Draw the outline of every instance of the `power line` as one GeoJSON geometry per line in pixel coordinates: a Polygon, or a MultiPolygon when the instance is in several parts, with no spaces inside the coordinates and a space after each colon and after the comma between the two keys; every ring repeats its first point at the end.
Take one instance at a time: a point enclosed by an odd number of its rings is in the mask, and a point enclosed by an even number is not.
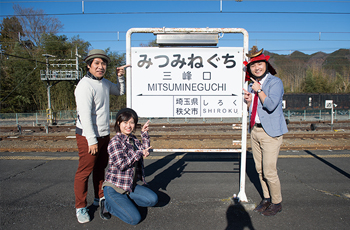
{"type": "MultiPolygon", "coordinates": [[[[256,33],[261,33],[266,34],[277,33],[286,34],[284,33],[290,34],[294,34],[292,33],[299,34],[317,34],[321,33],[334,34],[350,34],[350,30],[349,32],[345,31],[249,31],[249,34],[256,33]]],[[[126,31],[58,31],[57,33],[61,34],[68,33],[76,33],[81,34],[86,33],[90,33],[103,34],[101,33],[110,34],[125,34],[128,32],[126,31]]],[[[36,30],[38,31],[25,31],[25,33],[41,33],[43,32],[36,30]]],[[[17,33],[19,32],[12,32],[12,31],[8,33],[18,34],[17,33]]]]}
{"type": "MultiPolygon", "coordinates": [[[[268,39],[258,38],[260,39],[254,38],[250,38],[250,40],[255,41],[255,40],[264,41],[276,41],[287,42],[285,41],[292,42],[301,42],[299,41],[308,42],[349,42],[350,40],[350,39],[330,39],[332,40],[326,39],[328,40],[323,39],[319,40],[320,39],[268,39]]],[[[123,39],[118,39],[120,40],[114,39],[108,39],[110,40],[104,39],[106,40],[89,40],[89,42],[124,42],[127,40],[123,39]]],[[[136,42],[148,42],[151,40],[133,40],[134,44],[136,42]]],[[[226,39],[222,41],[241,41],[241,39],[226,39]]],[[[17,42],[0,42],[0,44],[14,44],[17,42]]],[[[61,43],[58,41],[54,41],[50,43],[61,43]]]]}
{"type": "MultiPolygon", "coordinates": [[[[286,52],[297,51],[302,52],[313,51],[322,52],[318,50],[320,49],[319,48],[315,48],[309,49],[311,48],[298,48],[294,49],[285,49],[271,50],[268,51],[272,52],[286,52]]],[[[46,64],[45,62],[38,61],[31,59],[14,55],[10,55],[5,53],[1,53],[5,56],[10,56],[23,59],[26,59],[30,61],[35,61],[39,63],[46,64]]],[[[350,49],[348,48],[338,48],[340,47],[334,48],[326,47],[321,49],[326,50],[333,50],[346,49],[350,49]]],[[[93,42],[101,42],[112,41],[114,40],[97,40],[93,42]]],[[[113,51],[118,51],[125,52],[124,48],[123,50],[110,50],[113,51]]],[[[59,49],[55,49],[55,51],[64,51],[60,49],[59,49]]],[[[227,40],[231,41],[234,39],[229,39],[227,40]]],[[[270,41],[268,40],[261,40],[264,41],[270,41]]],[[[139,40],[140,43],[143,40],[139,40]]],[[[279,40],[274,40],[277,41],[279,40]]],[[[260,39],[259,40],[260,42],[260,39]]]]}
{"type": "Polygon", "coordinates": [[[5,53],[0,53],[5,56],[9,56],[18,58],[27,60],[39,63],[46,64],[46,62],[43,62],[39,61],[24,57],[14,55],[5,53]]]}
{"type": "MultiPolygon", "coordinates": [[[[350,0],[322,0],[222,0],[223,2],[226,1],[247,2],[312,2],[319,3],[323,2],[340,3],[350,3],[350,0]]],[[[8,1],[0,2],[1,3],[50,3],[55,2],[59,3],[62,2],[68,2],[66,3],[73,2],[82,2],[81,0],[54,0],[50,1],[46,0],[40,0],[32,1],[34,0],[29,0],[27,1],[8,1]]],[[[124,0],[105,0],[101,1],[95,0],[86,0],[84,2],[115,2],[126,1],[124,0]]],[[[189,1],[187,0],[127,0],[130,1],[163,1],[161,2],[168,1],[189,1]]],[[[217,0],[190,0],[193,1],[219,1],[217,0]]]]}
{"type": "Polygon", "coordinates": [[[190,11],[192,12],[171,12],[167,11],[161,12],[162,11],[158,12],[106,12],[100,13],[94,12],[96,13],[90,12],[91,13],[86,12],[76,13],[65,13],[43,14],[39,14],[17,15],[0,15],[0,17],[19,16],[19,17],[24,16],[63,16],[84,15],[126,15],[157,14],[299,14],[320,15],[350,15],[350,12],[303,12],[281,11],[277,12],[269,11],[270,12],[264,11],[235,11],[215,12],[205,11],[201,12],[201,11],[196,12],[190,11]]]}

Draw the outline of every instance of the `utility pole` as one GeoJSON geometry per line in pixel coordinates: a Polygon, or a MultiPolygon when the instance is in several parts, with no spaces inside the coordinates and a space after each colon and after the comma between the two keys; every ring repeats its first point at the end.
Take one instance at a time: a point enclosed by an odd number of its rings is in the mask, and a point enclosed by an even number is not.
{"type": "Polygon", "coordinates": [[[52,113],[51,104],[50,89],[52,85],[50,85],[49,80],[49,57],[55,57],[54,55],[46,54],[42,54],[42,56],[46,57],[46,70],[45,75],[47,83],[47,93],[48,101],[47,116],[47,120],[49,124],[52,124],[53,117],[52,113]]]}
{"type": "Polygon", "coordinates": [[[74,61],[75,64],[70,63],[66,63],[50,64],[49,62],[49,57],[55,57],[54,55],[46,54],[42,54],[42,56],[46,57],[46,70],[41,70],[40,73],[42,81],[46,81],[47,87],[48,104],[47,113],[47,122],[52,125],[53,121],[53,112],[51,107],[51,103],[50,88],[56,84],[63,81],[74,81],[76,82],[80,80],[83,71],[79,71],[79,58],[82,58],[78,53],[78,49],[76,46],[75,59],[51,59],[50,61],[63,62],[70,61],[70,62],[74,61]],[[50,65],[53,67],[57,66],[59,69],[50,70],[49,67],[50,65]],[[74,65],[77,67],[74,69],[67,69],[68,66],[72,67],[74,65]],[[65,68],[63,69],[59,67],[65,68]]]}
{"type": "Polygon", "coordinates": [[[78,49],[76,46],[76,51],[75,55],[76,59],[76,71],[79,72],[79,58],[81,58],[81,55],[78,54],[78,49]]]}

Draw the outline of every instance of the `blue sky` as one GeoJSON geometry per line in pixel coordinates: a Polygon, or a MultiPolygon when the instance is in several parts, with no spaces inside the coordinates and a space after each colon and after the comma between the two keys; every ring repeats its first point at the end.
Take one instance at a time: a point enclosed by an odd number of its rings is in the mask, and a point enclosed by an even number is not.
{"type": "MultiPolygon", "coordinates": [[[[14,12],[12,6],[16,3],[27,8],[41,9],[50,16],[58,18],[64,26],[60,34],[70,37],[78,35],[82,39],[91,43],[91,48],[110,49],[115,52],[124,53],[126,49],[125,40],[126,32],[131,28],[148,28],[152,27],[183,28],[245,28],[249,34],[249,47],[255,45],[268,51],[283,54],[288,54],[297,50],[309,54],[320,51],[330,53],[342,48],[350,49],[350,0],[337,1],[315,0],[302,1],[298,0],[272,0],[268,1],[256,0],[245,0],[241,2],[231,1],[116,1],[107,0],[103,1],[84,0],[84,15],[82,11],[82,1],[72,0],[59,0],[55,1],[41,0],[32,1],[28,0],[0,0],[0,20],[7,16],[12,16],[14,12]]],[[[243,47],[243,36],[239,34],[225,34],[219,42],[219,46],[226,46],[243,47]]],[[[146,44],[156,38],[153,34],[134,34],[132,38],[132,46],[137,46],[141,43],[146,44]]]]}

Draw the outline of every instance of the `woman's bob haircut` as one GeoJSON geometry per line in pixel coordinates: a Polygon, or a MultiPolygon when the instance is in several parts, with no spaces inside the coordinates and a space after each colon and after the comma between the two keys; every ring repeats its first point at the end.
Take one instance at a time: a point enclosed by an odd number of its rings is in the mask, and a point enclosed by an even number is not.
{"type": "Polygon", "coordinates": [[[116,116],[116,120],[114,128],[116,132],[121,132],[120,128],[120,124],[121,122],[130,120],[132,118],[134,119],[135,127],[134,132],[136,129],[136,128],[138,121],[138,117],[137,113],[133,110],[129,108],[126,108],[119,110],[116,116]]]}

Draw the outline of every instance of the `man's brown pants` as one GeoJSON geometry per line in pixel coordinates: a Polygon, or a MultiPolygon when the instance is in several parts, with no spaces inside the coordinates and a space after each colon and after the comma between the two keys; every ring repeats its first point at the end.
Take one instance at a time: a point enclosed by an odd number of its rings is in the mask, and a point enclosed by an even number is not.
{"type": "Polygon", "coordinates": [[[100,198],[104,196],[101,188],[104,180],[105,174],[105,169],[108,163],[108,156],[107,149],[110,138],[109,135],[102,138],[98,138],[98,152],[95,156],[88,153],[89,147],[87,141],[85,137],[78,134],[76,134],[76,138],[79,154],[79,163],[78,168],[75,175],[74,187],[75,197],[75,208],[82,208],[87,206],[87,200],[86,200],[88,188],[88,180],[91,173],[93,178],[94,196],[96,198],[100,198]]]}

